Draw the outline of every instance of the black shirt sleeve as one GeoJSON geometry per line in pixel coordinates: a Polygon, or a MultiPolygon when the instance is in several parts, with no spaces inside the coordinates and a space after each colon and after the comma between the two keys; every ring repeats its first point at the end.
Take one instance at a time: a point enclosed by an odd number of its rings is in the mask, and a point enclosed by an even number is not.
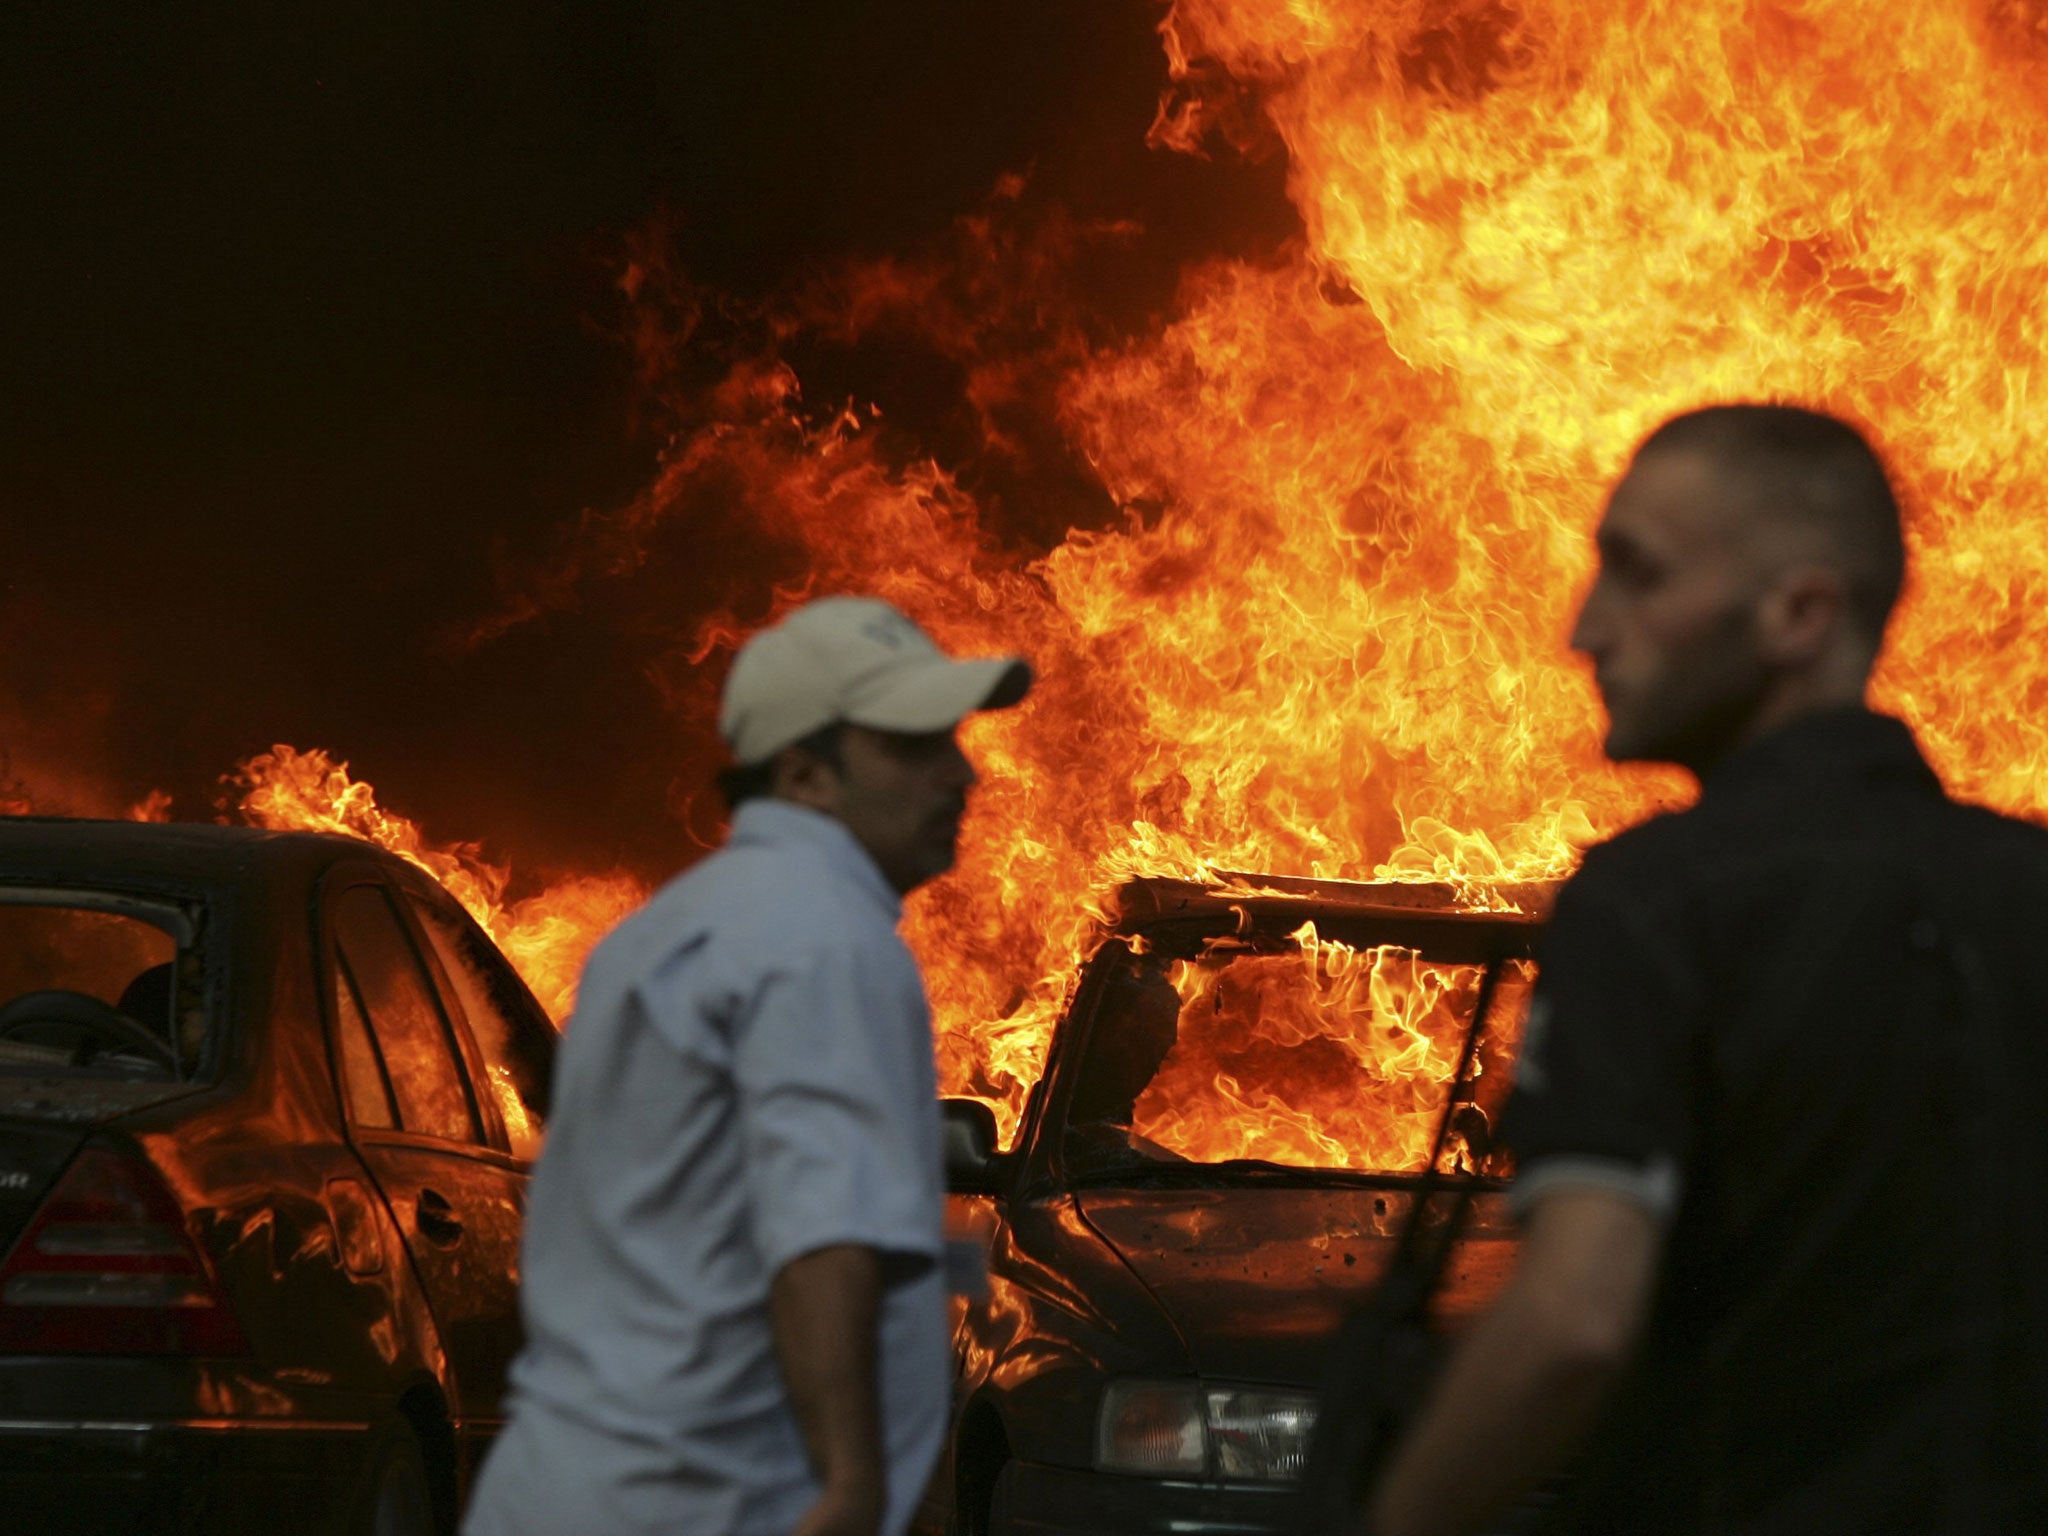
{"type": "Polygon", "coordinates": [[[1570,1172],[1569,1182],[1611,1183],[1637,1192],[1666,1216],[1692,1144],[1701,990],[1675,941],[1675,919],[1595,855],[1561,893],[1539,952],[1539,974],[1503,1135],[1515,1152],[1523,1182],[1533,1188],[1570,1172]]]}

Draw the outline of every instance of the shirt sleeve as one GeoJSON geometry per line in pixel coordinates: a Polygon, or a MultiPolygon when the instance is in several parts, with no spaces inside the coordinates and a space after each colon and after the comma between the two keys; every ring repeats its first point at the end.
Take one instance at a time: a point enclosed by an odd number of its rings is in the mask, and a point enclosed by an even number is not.
{"type": "Polygon", "coordinates": [[[1668,935],[1626,889],[1590,866],[1562,892],[1540,950],[1538,978],[1503,1134],[1517,1156],[1518,1174],[1513,1199],[1518,1211],[1559,1186],[1603,1188],[1638,1201],[1661,1220],[1670,1217],[1681,1194],[1680,1176],[1692,1147],[1700,1009],[1698,988],[1668,935]]]}
{"type": "Polygon", "coordinates": [[[770,1275],[809,1252],[843,1243],[868,1247],[890,1255],[933,1261],[941,1247],[936,1145],[929,1078],[930,1036],[920,1008],[906,1010],[905,979],[892,971],[887,958],[851,941],[810,946],[768,972],[739,1024],[731,1058],[744,1142],[744,1162],[758,1252],[770,1275]],[[927,1070],[916,1071],[921,1050],[927,1070]]]}

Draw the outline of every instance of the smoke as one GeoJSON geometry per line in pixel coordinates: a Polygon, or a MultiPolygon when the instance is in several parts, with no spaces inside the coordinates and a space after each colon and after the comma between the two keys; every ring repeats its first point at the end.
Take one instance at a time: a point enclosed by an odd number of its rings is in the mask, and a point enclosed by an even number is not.
{"type": "Polygon", "coordinates": [[[18,166],[0,258],[9,364],[0,383],[0,730],[11,796],[54,809],[116,815],[161,790],[177,816],[218,815],[222,775],[279,740],[328,746],[428,828],[539,870],[632,867],[653,878],[694,857],[712,829],[679,821],[715,769],[692,667],[710,619],[756,615],[799,566],[753,505],[722,505],[714,466],[675,475],[671,444],[721,413],[762,451],[856,409],[878,474],[934,460],[1025,549],[1104,509],[1047,432],[1034,378],[973,369],[972,293],[923,291],[1002,177],[1029,172],[997,219],[1013,263],[1085,243],[1130,311],[1163,306],[1187,251],[1267,248],[1292,226],[1275,167],[1204,166],[1143,147],[1163,75],[1153,0],[1032,8],[771,0],[747,8],[604,0],[571,12],[529,4],[262,16],[152,13],[89,3],[0,22],[18,166]],[[817,321],[861,261],[846,252],[898,253],[896,312],[817,321]],[[798,329],[802,390],[702,397],[745,360],[769,355],[775,326],[798,329]],[[898,342],[905,310],[927,301],[950,306],[951,338],[898,342]]]}

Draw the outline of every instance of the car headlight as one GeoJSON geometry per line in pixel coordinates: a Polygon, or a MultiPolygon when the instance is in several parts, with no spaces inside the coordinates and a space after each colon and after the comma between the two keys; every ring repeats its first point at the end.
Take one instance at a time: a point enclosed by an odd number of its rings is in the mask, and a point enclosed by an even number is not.
{"type": "Polygon", "coordinates": [[[1104,1390],[1098,1422],[1097,1465],[1105,1471],[1201,1476],[1206,1470],[1208,1460],[1201,1388],[1194,1382],[1115,1381],[1104,1390]]]}
{"type": "Polygon", "coordinates": [[[1124,1380],[1110,1383],[1103,1393],[1097,1430],[1097,1465],[1101,1470],[1155,1475],[1208,1476],[1231,1481],[1295,1481],[1301,1476],[1317,1414],[1313,1394],[1264,1388],[1206,1387],[1194,1382],[1124,1380]]]}
{"type": "Polygon", "coordinates": [[[1296,1481],[1302,1476],[1316,1419],[1316,1401],[1312,1394],[1253,1388],[1212,1388],[1206,1392],[1209,1431],[1218,1477],[1227,1480],[1296,1481]]]}

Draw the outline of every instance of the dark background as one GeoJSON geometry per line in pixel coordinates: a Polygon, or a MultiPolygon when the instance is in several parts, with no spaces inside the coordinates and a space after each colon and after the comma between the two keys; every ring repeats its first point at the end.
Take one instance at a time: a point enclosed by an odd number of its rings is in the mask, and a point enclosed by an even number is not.
{"type": "Polygon", "coordinates": [[[0,347],[0,773],[45,803],[108,810],[162,787],[181,817],[213,816],[223,771],[275,741],[330,748],[437,839],[474,838],[528,870],[621,863],[655,875],[691,852],[672,807],[715,764],[663,714],[643,669],[610,653],[604,629],[569,611],[465,649],[447,637],[493,609],[503,573],[549,549],[582,509],[616,507],[649,479],[659,446],[642,423],[617,282],[626,235],[660,216],[693,279],[758,298],[820,259],[917,250],[1012,171],[1081,217],[1135,218],[1169,259],[1280,239],[1286,222],[1278,168],[1249,171],[1145,149],[1165,73],[1151,0],[1053,0],[1001,8],[965,0],[750,0],[728,4],[442,0],[430,7],[198,6],[152,17],[136,6],[10,7],[0,25],[0,347]]]}

